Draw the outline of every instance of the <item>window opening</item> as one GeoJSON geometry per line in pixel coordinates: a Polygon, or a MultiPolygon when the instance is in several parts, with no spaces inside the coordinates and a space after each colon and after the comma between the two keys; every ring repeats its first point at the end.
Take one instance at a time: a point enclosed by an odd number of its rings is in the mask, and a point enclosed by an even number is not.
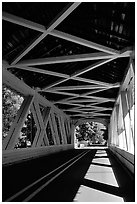
{"type": "Polygon", "coordinates": [[[86,147],[100,145],[106,145],[107,143],[107,128],[103,124],[96,122],[86,122],[76,127],[75,132],[75,147],[86,147]],[[105,136],[105,140],[104,138],[105,136]]]}
{"type": "Polygon", "coordinates": [[[37,127],[32,113],[30,110],[27,116],[23,126],[20,132],[20,134],[18,138],[18,142],[15,144],[15,148],[24,148],[31,147],[35,136],[37,131],[37,127]]]}
{"type": "Polygon", "coordinates": [[[4,84],[3,83],[2,90],[2,119],[3,123],[2,128],[2,136],[3,140],[7,137],[10,129],[14,121],[21,106],[24,100],[24,96],[22,96],[22,95],[4,84]]]}

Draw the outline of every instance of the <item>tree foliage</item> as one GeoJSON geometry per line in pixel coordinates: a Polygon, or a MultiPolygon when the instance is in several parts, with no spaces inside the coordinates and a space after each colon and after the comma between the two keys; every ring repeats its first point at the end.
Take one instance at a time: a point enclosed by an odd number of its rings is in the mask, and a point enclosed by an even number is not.
{"type": "Polygon", "coordinates": [[[78,140],[79,141],[88,141],[89,143],[96,144],[103,144],[105,142],[104,135],[104,129],[102,132],[102,129],[100,125],[99,124],[99,123],[92,122],[88,123],[89,122],[82,124],[76,127],[76,137],[78,140]]]}
{"type": "Polygon", "coordinates": [[[4,85],[3,84],[2,91],[2,118],[3,122],[2,131],[3,139],[7,136],[10,128],[12,124],[23,101],[24,100],[22,96],[21,96],[17,93],[4,85]]]}
{"type": "MultiPolygon", "coordinates": [[[[6,136],[7,137],[9,131],[17,115],[17,113],[21,106],[23,102],[24,98],[18,93],[8,87],[4,85],[3,84],[2,91],[2,118],[3,122],[2,131],[3,140],[6,136]]],[[[18,142],[16,143],[15,148],[22,148],[27,146],[28,142],[31,145],[36,133],[37,129],[36,124],[33,117],[33,115],[30,110],[27,116],[18,138],[18,142]]]]}

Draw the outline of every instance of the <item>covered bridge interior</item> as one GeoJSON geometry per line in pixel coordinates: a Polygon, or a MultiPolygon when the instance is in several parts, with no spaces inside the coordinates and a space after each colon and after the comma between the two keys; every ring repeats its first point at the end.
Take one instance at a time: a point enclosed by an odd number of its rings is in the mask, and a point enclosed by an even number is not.
{"type": "Polygon", "coordinates": [[[87,121],[98,121],[108,126],[108,148],[134,176],[134,105],[135,101],[134,96],[134,69],[135,13],[135,4],[132,2],[78,2],[71,3],[67,2],[4,2],[2,5],[2,63],[3,85],[15,91],[23,97],[23,101],[12,124],[9,129],[6,137],[3,137],[3,166],[26,160],[67,150],[72,150],[74,147],[74,131],[76,126],[87,121]],[[30,148],[15,148],[23,126],[30,111],[32,114],[35,125],[35,129],[30,148]]]}

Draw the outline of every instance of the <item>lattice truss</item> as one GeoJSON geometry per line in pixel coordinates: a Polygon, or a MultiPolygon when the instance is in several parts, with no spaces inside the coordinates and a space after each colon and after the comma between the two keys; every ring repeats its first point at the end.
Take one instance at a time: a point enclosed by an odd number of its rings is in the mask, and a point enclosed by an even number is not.
{"type": "MultiPolygon", "coordinates": [[[[57,14],[54,19],[49,22],[46,26],[41,23],[19,16],[3,10],[2,16],[3,20],[3,24],[13,24],[14,34],[14,40],[17,41],[16,46],[10,48],[3,52],[4,56],[3,58],[7,64],[3,67],[21,79],[30,86],[34,88],[35,90],[54,104],[60,109],[61,109],[73,119],[92,119],[101,118],[106,120],[109,119],[122,79],[119,75],[123,74],[128,62],[129,58],[133,53],[132,47],[129,47],[130,43],[119,35],[119,37],[115,36],[117,40],[124,42],[124,46],[123,47],[119,45],[119,49],[112,48],[113,41],[107,43],[107,39],[105,39],[106,45],[85,38],[70,34],[71,32],[65,32],[58,28],[64,25],[64,30],[71,27],[71,21],[73,27],[73,20],[75,20],[75,15],[79,14],[82,9],[82,5],[84,8],[84,3],[77,2],[69,4],[63,7],[62,11],[57,14]],[[19,38],[19,31],[21,29],[25,32],[24,36],[19,38]],[[28,42],[26,40],[28,31],[30,37],[28,42]],[[49,46],[53,44],[55,46],[49,46]]],[[[111,39],[111,34],[104,30],[104,31],[111,39]]],[[[93,30],[98,34],[99,32],[97,28],[93,30]]],[[[80,15],[86,16],[86,12],[80,15]]],[[[87,34],[85,30],[85,37],[87,34]]],[[[123,23],[124,21],[124,15],[123,17],[123,23]]],[[[87,22],[87,27],[89,26],[87,22]]]]}

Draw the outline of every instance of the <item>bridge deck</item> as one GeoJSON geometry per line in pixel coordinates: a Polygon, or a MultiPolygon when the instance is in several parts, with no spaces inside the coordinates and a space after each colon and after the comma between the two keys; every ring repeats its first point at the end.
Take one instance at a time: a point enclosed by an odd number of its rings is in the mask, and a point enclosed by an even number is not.
{"type": "Polygon", "coordinates": [[[129,202],[134,201],[134,183],[130,176],[125,171],[122,167],[109,152],[108,149],[102,148],[94,149],[87,149],[71,150],[53,155],[39,158],[8,166],[3,167],[3,201],[35,201],[42,202],[46,201],[59,202],[63,201],[66,202],[84,202],[88,201],[93,202],[108,202],[106,201],[115,202],[129,202]]]}

